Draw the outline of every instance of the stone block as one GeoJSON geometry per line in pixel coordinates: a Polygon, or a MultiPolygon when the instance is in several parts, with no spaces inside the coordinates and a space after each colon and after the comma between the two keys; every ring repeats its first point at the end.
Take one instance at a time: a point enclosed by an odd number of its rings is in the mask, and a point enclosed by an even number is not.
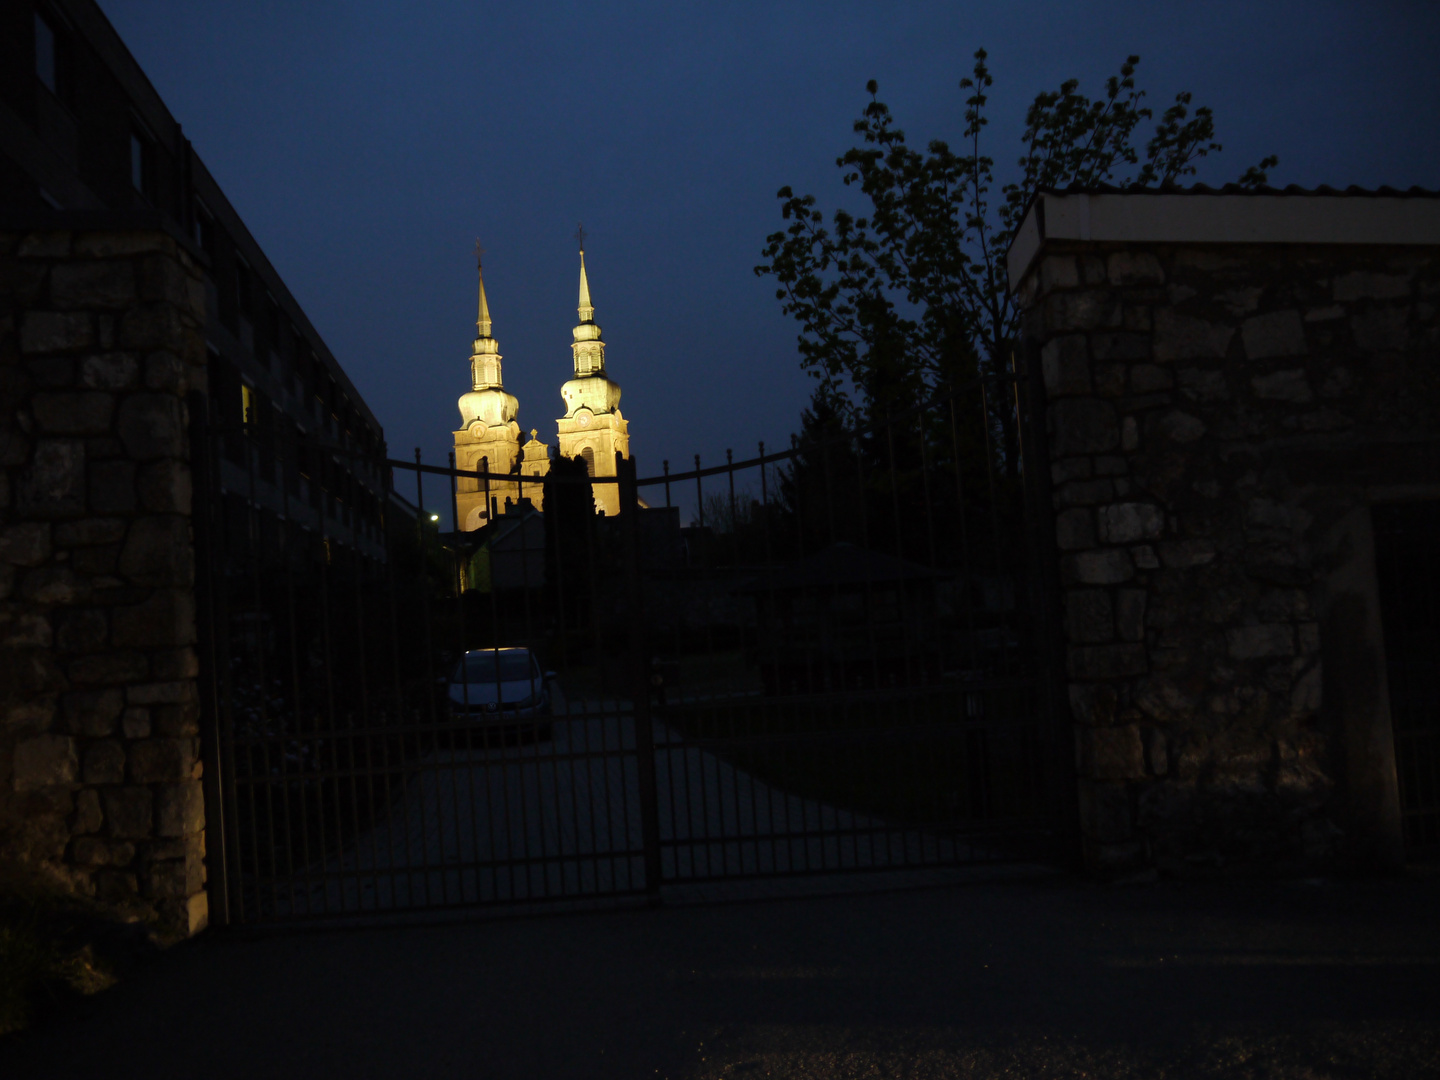
{"type": "Polygon", "coordinates": [[[1307,351],[1303,322],[1299,310],[1290,309],[1247,318],[1241,325],[1241,334],[1246,356],[1251,360],[1304,355],[1307,351]]]}
{"type": "Polygon", "coordinates": [[[22,353],[31,354],[81,351],[93,347],[96,339],[93,319],[88,312],[29,311],[23,317],[20,334],[20,346],[22,353]]]}
{"type": "Polygon", "coordinates": [[[1089,779],[1103,781],[1142,779],[1145,774],[1143,747],[1138,728],[1132,725],[1104,727],[1088,727],[1080,729],[1082,774],[1089,779]]]}
{"type": "Polygon", "coordinates": [[[22,474],[18,490],[20,510],[40,516],[63,516],[83,513],[85,508],[85,450],[83,442],[73,439],[39,439],[36,443],[30,466],[22,474]]]}
{"type": "Polygon", "coordinates": [[[184,326],[180,311],[172,305],[160,301],[131,307],[121,317],[118,334],[118,340],[122,348],[148,351],[175,349],[184,337],[184,326]]]}
{"type": "Polygon", "coordinates": [[[195,701],[197,697],[196,685],[190,681],[180,680],[129,686],[127,690],[127,701],[133,705],[184,704],[195,701]]]}
{"type": "Polygon", "coordinates": [[[1140,251],[1117,251],[1109,254],[1106,261],[1107,276],[1110,282],[1117,285],[1150,284],[1163,284],[1165,277],[1158,259],[1152,253],[1140,251]]]}
{"type": "Polygon", "coordinates": [[[193,835],[203,830],[205,821],[202,785],[199,781],[188,780],[183,782],[163,785],[157,789],[158,835],[168,837],[193,835]]]}
{"type": "Polygon", "coordinates": [[[1185,723],[1195,720],[1198,704],[1197,698],[1174,677],[1162,674],[1153,674],[1136,684],[1133,702],[1147,716],[1162,723],[1185,723]]]}
{"type": "Polygon", "coordinates": [[[160,860],[148,863],[141,877],[142,894],[151,898],[182,898],[189,895],[187,868],[185,860],[160,860]]]}
{"type": "Polygon", "coordinates": [[[1062,551],[1082,550],[1094,547],[1096,540],[1093,512],[1083,508],[1072,508],[1060,512],[1056,517],[1057,544],[1062,551]]]}
{"type": "Polygon", "coordinates": [[[1041,353],[1043,378],[1047,393],[1052,397],[1089,394],[1091,390],[1090,372],[1084,334],[1070,334],[1053,338],[1043,346],[1041,353]]]}
{"type": "Polygon", "coordinates": [[[75,840],[72,847],[72,858],[78,865],[94,867],[126,867],[133,861],[135,856],[135,845],[128,840],[118,840],[89,836],[75,840]]]}
{"type": "Polygon", "coordinates": [[[58,523],[54,529],[54,543],[62,548],[114,543],[123,539],[126,529],[125,521],[121,518],[109,517],[94,517],[58,523]]]}
{"type": "Polygon", "coordinates": [[[1093,379],[1096,396],[1111,398],[1120,397],[1126,392],[1127,374],[1126,364],[1119,362],[1097,362],[1093,369],[1093,379]]]}
{"type": "Polygon", "coordinates": [[[0,609],[0,645],[9,648],[39,647],[48,649],[53,643],[53,632],[50,622],[44,614],[0,609]]]}
{"type": "Polygon", "coordinates": [[[1215,549],[1210,541],[1198,538],[1184,540],[1168,541],[1161,544],[1159,552],[1161,563],[1168,568],[1186,568],[1209,564],[1215,558],[1215,549]]]}
{"type": "MultiPolygon", "coordinates": [[[[151,654],[151,668],[156,679],[166,681],[195,679],[199,672],[198,657],[194,648],[178,648],[158,651],[151,654]]],[[[195,695],[190,696],[184,699],[188,701],[195,695]]]]}
{"type": "Polygon", "coordinates": [[[119,562],[119,572],[134,584],[152,586],[188,586],[194,581],[194,555],[187,518],[172,514],[140,518],[131,525],[119,562]]]}
{"type": "Polygon", "coordinates": [[[1409,278],[1403,275],[1392,275],[1363,271],[1353,271],[1348,273],[1337,275],[1333,283],[1333,299],[1340,303],[1363,299],[1392,299],[1410,296],[1411,284],[1409,278]]]}
{"type": "Polygon", "coordinates": [[[1060,333],[1120,325],[1122,316],[1120,304],[1107,292],[1099,290],[1078,292],[1061,292],[1050,295],[1045,301],[1046,323],[1052,331],[1060,333]]]}
{"type": "Polygon", "coordinates": [[[1145,626],[1146,594],[1143,590],[1133,589],[1121,589],[1116,592],[1114,600],[1115,612],[1115,622],[1118,635],[1123,641],[1134,642],[1143,641],[1145,626]]]}
{"type": "Polygon", "coordinates": [[[84,835],[99,832],[103,824],[103,813],[101,809],[99,793],[93,789],[86,788],[75,792],[75,809],[68,825],[73,835],[84,835]]]}
{"type": "Polygon", "coordinates": [[[96,579],[110,579],[93,582],[103,588],[111,588],[118,563],[121,545],[113,544],[100,546],[72,549],[70,561],[77,573],[87,574],[96,579]]]}
{"type": "Polygon", "coordinates": [[[1055,401],[1049,405],[1049,423],[1051,438],[1051,453],[1055,457],[1105,453],[1115,449],[1120,443],[1118,417],[1111,403],[1091,398],[1074,398],[1055,401]]]}
{"type": "Polygon", "coordinates": [[[1250,378],[1251,385],[1256,395],[1263,399],[1302,403],[1312,401],[1313,395],[1305,371],[1301,369],[1288,369],[1250,378]]]}
{"type": "Polygon", "coordinates": [[[1068,694],[1074,720],[1079,724],[1100,726],[1114,723],[1116,716],[1119,698],[1115,686],[1107,683],[1069,683],[1068,694]]]}
{"type": "Polygon", "coordinates": [[[199,707],[197,702],[182,704],[170,704],[151,707],[154,729],[156,734],[171,737],[196,737],[199,733],[199,707]]]}
{"type": "Polygon", "coordinates": [[[143,653],[132,651],[107,651],[79,657],[69,664],[67,671],[71,681],[77,685],[118,685],[145,678],[148,672],[148,663],[143,653]]]}
{"type": "Polygon", "coordinates": [[[70,254],[72,241],[71,233],[67,231],[38,231],[25,234],[16,248],[16,257],[22,259],[43,259],[62,258],[70,254]]]}
{"type": "Polygon", "coordinates": [[[1232,628],[1226,632],[1227,652],[1234,659],[1243,660],[1276,657],[1286,657],[1294,655],[1295,649],[1293,625],[1286,623],[1273,623],[1232,628]]]}
{"type": "Polygon", "coordinates": [[[150,464],[141,469],[138,476],[137,490],[144,509],[157,513],[189,515],[192,507],[192,493],[191,472],[188,465],[178,460],[168,459],[150,464]]]}
{"type": "Polygon", "coordinates": [[[1128,502],[1101,507],[1098,514],[1099,522],[1099,536],[1102,542],[1114,544],[1126,544],[1149,539],[1156,539],[1162,534],[1165,522],[1163,510],[1153,504],[1128,502]]]}
{"type": "Polygon", "coordinates": [[[1169,770],[1167,738],[1159,728],[1144,728],[1143,737],[1146,761],[1152,773],[1157,776],[1166,776],[1169,770]]]}
{"type": "Polygon", "coordinates": [[[108,835],[125,839],[142,839],[151,835],[153,820],[153,802],[150,788],[142,786],[106,787],[101,793],[108,835]]]}
{"type": "Polygon", "coordinates": [[[107,432],[114,409],[114,396],[105,391],[83,391],[79,392],[41,393],[34,395],[31,401],[31,411],[40,430],[54,434],[94,434],[107,432]]]}
{"type": "Polygon", "coordinates": [[[1174,387],[1174,378],[1169,368],[1149,364],[1137,363],[1130,367],[1130,392],[1137,394],[1148,394],[1167,391],[1174,387]]]}
{"type": "Polygon", "coordinates": [[[119,688],[95,691],[79,691],[66,694],[62,700],[62,709],[67,729],[73,734],[91,737],[100,737],[112,734],[124,704],[124,694],[119,688]]]}
{"type": "Polygon", "coordinates": [[[208,894],[202,890],[186,898],[182,930],[188,936],[194,936],[204,930],[208,925],[208,894]]]}
{"type": "Polygon", "coordinates": [[[1080,283],[1079,271],[1074,256],[1050,255],[1041,261],[1040,272],[1041,288],[1046,291],[1063,288],[1077,288],[1080,283]]]}
{"type": "Polygon", "coordinates": [[[79,367],[81,386],[95,390],[108,391],[128,389],[134,385],[138,375],[139,366],[135,356],[125,353],[105,353],[86,356],[81,359],[79,367]]]}
{"type": "Polygon", "coordinates": [[[128,906],[138,894],[138,885],[135,873],[112,869],[102,869],[95,874],[95,899],[103,904],[122,905],[128,906]]]}
{"type": "Polygon", "coordinates": [[[1320,628],[1318,622],[1302,622],[1297,627],[1297,646],[1300,653],[1306,655],[1312,655],[1320,652],[1321,645],[1320,628]]]}
{"type": "Polygon", "coordinates": [[[1409,338],[1406,310],[1402,308],[1377,306],[1357,312],[1350,318],[1350,326],[1356,346],[1365,351],[1402,351],[1408,346],[1409,338]]]}
{"type": "Polygon", "coordinates": [[[128,461],[106,461],[93,464],[89,470],[88,496],[91,511],[98,514],[133,512],[136,507],[136,465],[128,461]]]}
{"type": "Polygon", "coordinates": [[[1067,590],[1064,600],[1066,639],[1073,644],[1093,644],[1109,642],[1114,636],[1112,601],[1109,593],[1103,589],[1067,590]]]}
{"type": "Polygon", "coordinates": [[[141,299],[148,301],[162,301],[183,312],[190,304],[189,276],[178,260],[167,254],[153,254],[138,261],[138,280],[141,299]]]}
{"type": "Polygon", "coordinates": [[[46,522],[23,522],[0,529],[0,561],[21,566],[38,566],[49,559],[52,551],[52,527],[46,522]]]}
{"type": "Polygon", "coordinates": [[[1206,426],[1199,418],[1175,409],[1150,413],[1146,418],[1146,439],[1152,441],[1161,441],[1184,445],[1195,442],[1206,433],[1206,426]]]}
{"type": "Polygon", "coordinates": [[[1090,680],[1116,679],[1145,674],[1148,669],[1148,662],[1144,647],[1138,644],[1114,644],[1110,645],[1075,646],[1069,647],[1067,666],[1071,679],[1090,680]]]}
{"type": "Polygon", "coordinates": [[[1114,482],[1108,478],[1099,480],[1073,481],[1063,485],[1054,493],[1057,507],[1092,506],[1111,501],[1115,496],[1114,482]]]}
{"type": "Polygon", "coordinates": [[[87,579],[77,574],[67,565],[34,568],[25,571],[19,582],[18,593],[22,598],[35,604],[54,605],[70,605],[83,602],[91,595],[91,585],[87,579]]]}
{"type": "Polygon", "coordinates": [[[1141,333],[1105,332],[1097,332],[1090,335],[1091,352],[1096,360],[1107,361],[1146,361],[1150,359],[1151,349],[1149,336],[1141,333]]]}
{"type": "Polygon", "coordinates": [[[162,394],[135,394],[126,398],[120,408],[117,419],[117,430],[127,453],[137,460],[152,460],[162,458],[181,458],[185,456],[185,412],[183,403],[178,397],[162,394]]]}
{"type": "Polygon", "coordinates": [[[129,759],[130,779],[135,783],[189,780],[197,757],[197,749],[194,739],[152,738],[133,743],[129,749],[129,759]]]}
{"type": "Polygon", "coordinates": [[[1176,371],[1181,394],[1190,400],[1201,403],[1210,403],[1228,400],[1231,394],[1223,371],[1197,368],[1183,368],[1176,371]]]}
{"type": "Polygon", "coordinates": [[[1090,779],[1082,779],[1078,785],[1081,829],[1087,838],[1107,843],[1117,843],[1131,837],[1132,819],[1129,793],[1126,784],[1118,782],[1095,782],[1090,779]]]}
{"type": "Polygon", "coordinates": [[[1158,308],[1154,314],[1153,358],[1158,361],[1193,359],[1218,359],[1224,357],[1235,332],[1233,327],[1179,314],[1170,308],[1158,308]]]}
{"type": "Polygon", "coordinates": [[[1062,557],[1062,576],[1067,584],[1092,585],[1107,585],[1118,584],[1131,580],[1134,575],[1134,566],[1130,554],[1123,550],[1107,549],[1103,550],[1080,552],[1062,557]]]}
{"type": "Polygon", "coordinates": [[[1318,661],[1303,672],[1295,681],[1291,689],[1289,714],[1293,719],[1312,716],[1318,713],[1323,701],[1322,665],[1318,661]]]}
{"type": "Polygon", "coordinates": [[[1129,475],[1129,467],[1125,457],[1118,455],[1105,455],[1094,458],[1094,470],[1096,475],[1102,477],[1120,477],[1129,475]]]}
{"type": "Polygon", "coordinates": [[[13,782],[16,792],[33,791],[56,785],[68,785],[75,782],[79,766],[75,742],[72,737],[56,734],[42,734],[17,742],[14,753],[13,782]]]}
{"type": "Polygon", "coordinates": [[[193,593],[182,589],[157,589],[150,598],[139,604],[115,609],[112,614],[111,642],[120,647],[150,648],[192,645],[195,641],[195,618],[193,593]]]}
{"type": "Polygon", "coordinates": [[[1128,453],[1138,449],[1140,440],[1138,425],[1135,416],[1126,416],[1123,421],[1121,435],[1121,449],[1128,453]]]}
{"type": "Polygon", "coordinates": [[[1160,568],[1160,563],[1158,557],[1153,548],[1148,545],[1137,545],[1130,548],[1131,557],[1137,569],[1147,570],[1160,568]]]}
{"type": "Polygon", "coordinates": [[[55,266],[51,273],[51,300],[57,307],[66,309],[85,308],[123,308],[136,302],[136,282],[134,269],[127,261],[64,262],[55,266]]]}
{"type": "Polygon", "coordinates": [[[121,726],[122,732],[127,739],[142,739],[150,737],[152,732],[151,711],[144,707],[127,707],[121,714],[121,726]]]}
{"type": "Polygon", "coordinates": [[[1088,479],[1092,474],[1092,463],[1089,457],[1082,456],[1065,458],[1052,462],[1051,467],[1052,483],[1057,486],[1076,479],[1088,479]]]}
{"type": "Polygon", "coordinates": [[[82,778],[87,785],[111,785],[123,783],[125,778],[126,755],[125,750],[121,743],[115,740],[106,739],[93,742],[86,749],[83,761],[82,778]]]}
{"type": "Polygon", "coordinates": [[[163,350],[152,353],[146,358],[145,369],[145,382],[147,387],[153,390],[165,391],[177,394],[184,394],[188,387],[188,371],[183,361],[171,351],[163,350]]]}

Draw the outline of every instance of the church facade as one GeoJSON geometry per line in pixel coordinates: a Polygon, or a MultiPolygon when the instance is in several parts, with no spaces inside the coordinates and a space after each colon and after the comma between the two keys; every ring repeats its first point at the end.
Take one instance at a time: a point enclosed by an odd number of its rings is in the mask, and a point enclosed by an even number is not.
{"type": "MultiPolygon", "coordinates": [[[[550,446],[539,439],[536,428],[522,444],[517,399],[504,390],[501,362],[480,266],[477,329],[471,356],[471,390],[458,399],[461,427],[453,433],[456,469],[489,474],[482,478],[462,477],[457,480],[457,527],[464,532],[482,528],[527,498],[536,509],[543,509],[543,480],[550,466],[550,446]]],[[[628,424],[619,408],[622,388],[607,375],[602,331],[595,321],[582,248],[580,252],[579,321],[572,333],[573,377],[560,388],[566,412],[557,421],[559,454],[568,459],[581,458],[592,477],[615,477],[615,454],[629,458],[628,424]]],[[[614,517],[620,510],[618,484],[600,483],[593,488],[597,512],[614,517]]]]}

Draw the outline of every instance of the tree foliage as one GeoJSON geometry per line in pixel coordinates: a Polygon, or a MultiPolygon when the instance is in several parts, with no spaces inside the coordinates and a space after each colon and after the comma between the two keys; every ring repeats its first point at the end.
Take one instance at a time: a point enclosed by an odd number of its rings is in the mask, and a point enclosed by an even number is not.
{"type": "MultiPolygon", "coordinates": [[[[992,80],[984,49],[975,52],[973,73],[959,83],[967,95],[960,149],[932,140],[923,152],[910,146],[872,80],[867,87],[871,99],[853,128],[863,141],[836,160],[847,186],[858,186],[870,208],[862,217],[837,208],[828,224],[814,197],[779,189],[784,229],[769,235],[756,275],[775,277],[784,311],[799,321],[801,365],[822,380],[822,391],[873,417],[912,403],[937,384],[1006,372],[1018,330],[1018,311],[1007,287],[1004,255],[1031,199],[1039,189],[1106,184],[1168,186],[1195,174],[1198,161],[1219,150],[1212,111],[1182,91],[1164,111],[1141,148],[1141,126],[1155,118],[1134,78],[1139,58],[1131,55],[1094,100],[1081,93],[1077,80],[1066,80],[1058,90],[1039,94],[1027,110],[1017,171],[1002,183],[982,146],[992,80]]],[[[998,407],[993,418],[1002,456],[1014,463],[1014,417],[1008,408],[998,407]]],[[[1271,156],[1243,173],[1241,184],[1258,187],[1277,162],[1271,156]]]]}

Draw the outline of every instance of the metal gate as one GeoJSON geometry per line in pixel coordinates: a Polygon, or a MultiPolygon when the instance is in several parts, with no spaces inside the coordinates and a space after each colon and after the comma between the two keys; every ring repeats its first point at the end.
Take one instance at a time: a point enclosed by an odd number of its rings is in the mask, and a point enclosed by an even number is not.
{"type": "Polygon", "coordinates": [[[305,460],[266,443],[266,429],[193,409],[212,915],[220,922],[265,922],[458,906],[650,896],[678,883],[1059,858],[1065,747],[1055,728],[1053,627],[1040,547],[1045,491],[1019,456],[1033,430],[1013,383],[972,383],[874,421],[817,402],[788,447],[639,476],[634,461],[617,460],[616,477],[591,476],[584,462],[553,462],[545,482],[516,487],[517,476],[372,457],[341,442],[305,460]],[[519,493],[478,532],[440,532],[463,489],[519,493]],[[617,484],[621,514],[596,515],[593,490],[617,484]]]}

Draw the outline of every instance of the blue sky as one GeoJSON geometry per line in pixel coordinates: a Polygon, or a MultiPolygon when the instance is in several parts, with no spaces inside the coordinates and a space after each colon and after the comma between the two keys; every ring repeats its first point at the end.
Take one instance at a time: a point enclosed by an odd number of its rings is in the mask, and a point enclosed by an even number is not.
{"type": "Polygon", "coordinates": [[[956,85],[983,44],[994,74],[989,151],[1003,167],[1016,156],[1021,114],[1035,93],[1074,76],[1093,94],[1129,52],[1141,55],[1140,81],[1160,108],[1183,88],[1214,108],[1224,153],[1206,162],[1199,179],[1221,184],[1269,152],[1282,159],[1274,183],[1440,187],[1440,75],[1431,50],[1440,37],[1440,4],[1388,2],[1030,3],[434,3],[100,0],[103,8],[386,429],[392,455],[440,460],[449,448],[474,330],[473,239],[483,237],[489,296],[509,390],[519,396],[521,425],[553,443],[576,312],[575,223],[585,222],[591,287],[642,475],[701,453],[707,461],[787,442],[813,384],[797,367],[794,325],[781,315],[770,283],[752,275],[766,234],[778,227],[778,187],[814,192],[828,209],[848,197],[833,160],[848,147],[872,77],[913,142],[959,138],[964,100],[956,85]]]}

